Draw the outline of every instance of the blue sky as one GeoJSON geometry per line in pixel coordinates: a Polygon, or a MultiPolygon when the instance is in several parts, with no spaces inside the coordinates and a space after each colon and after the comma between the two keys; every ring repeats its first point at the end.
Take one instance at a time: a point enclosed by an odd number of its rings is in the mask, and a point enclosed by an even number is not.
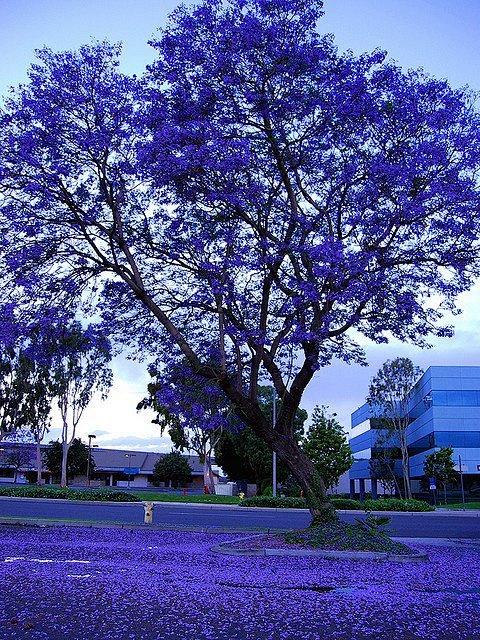
{"type": "MultiPolygon", "coordinates": [[[[434,76],[448,79],[453,86],[469,85],[473,90],[480,90],[480,0],[325,0],[325,17],[319,23],[320,32],[334,33],[340,50],[350,49],[357,53],[382,48],[404,68],[423,68],[434,76]]],[[[9,86],[25,81],[27,69],[34,59],[34,49],[46,46],[56,50],[73,49],[93,39],[123,42],[122,71],[139,75],[155,55],[147,42],[178,3],[174,0],[0,0],[0,58],[3,64],[0,79],[0,94],[5,95],[9,86]]],[[[461,297],[462,316],[455,319],[456,333],[454,338],[435,341],[433,349],[422,350],[395,342],[381,347],[364,342],[370,366],[365,368],[337,363],[319,373],[305,396],[303,404],[310,414],[315,404],[324,404],[337,413],[343,425],[348,427],[351,412],[364,402],[369,381],[384,360],[408,355],[421,367],[445,364],[480,365],[479,331],[480,287],[473,291],[461,297]]],[[[156,428],[145,414],[137,416],[135,406],[142,396],[146,383],[145,366],[122,360],[115,363],[116,382],[108,400],[102,403],[95,401],[85,415],[78,434],[97,433],[99,446],[130,447],[142,450],[167,450],[171,447],[166,439],[161,439],[156,428]]],[[[49,437],[57,438],[59,432],[53,429],[49,437]]]]}

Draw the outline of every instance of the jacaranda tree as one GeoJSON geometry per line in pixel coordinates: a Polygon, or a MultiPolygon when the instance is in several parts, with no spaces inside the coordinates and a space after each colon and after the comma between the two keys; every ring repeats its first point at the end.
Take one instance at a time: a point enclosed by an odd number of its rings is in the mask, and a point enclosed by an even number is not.
{"type": "Polygon", "coordinates": [[[25,342],[21,329],[15,319],[13,305],[7,304],[0,307],[0,441],[5,437],[13,434],[17,431],[28,425],[30,404],[29,400],[30,390],[30,362],[24,350],[25,342]]]}
{"type": "Polygon", "coordinates": [[[118,72],[118,47],[101,43],[63,54],[42,49],[27,81],[7,98],[0,125],[1,232],[9,285],[25,302],[55,298],[69,304],[80,298],[101,314],[113,334],[145,351],[177,350],[200,376],[217,384],[239,417],[274,449],[299,481],[316,522],[334,517],[327,503],[324,482],[293,436],[293,421],[303,393],[316,371],[336,357],[355,362],[363,357],[355,333],[381,343],[390,335],[424,345],[429,334],[448,335],[450,330],[439,324],[442,310],[452,308],[456,294],[469,288],[478,272],[480,126],[472,95],[417,71],[404,72],[378,51],[358,57],[337,52],[331,37],[318,34],[323,4],[318,0],[203,0],[196,6],[178,9],[153,44],[158,57],[142,80],[118,72]],[[283,404],[275,426],[270,426],[257,405],[258,384],[273,383],[283,404]],[[204,341],[218,345],[218,364],[203,360],[204,341]]]}
{"type": "Polygon", "coordinates": [[[167,431],[177,452],[189,451],[197,454],[203,467],[204,485],[212,495],[216,492],[212,464],[213,453],[224,430],[228,429],[235,421],[224,395],[214,381],[207,381],[193,371],[188,360],[165,356],[164,361],[150,365],[149,370],[152,379],[148,386],[149,395],[138,405],[136,409],[149,408],[155,410],[156,416],[152,422],[158,424],[162,435],[167,431]]]}

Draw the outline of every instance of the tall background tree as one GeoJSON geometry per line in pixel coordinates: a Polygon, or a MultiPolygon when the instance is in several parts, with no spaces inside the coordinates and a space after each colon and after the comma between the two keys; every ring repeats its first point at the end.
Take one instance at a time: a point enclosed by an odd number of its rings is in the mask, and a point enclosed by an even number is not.
{"type": "Polygon", "coordinates": [[[61,486],[67,486],[67,466],[68,452],[74,441],[77,427],[85,410],[95,393],[100,393],[102,398],[105,398],[112,383],[112,373],[109,365],[112,356],[110,343],[101,330],[92,324],[84,329],[78,321],[71,321],[67,324],[54,324],[43,335],[42,349],[47,355],[53,392],[60,414],[62,429],[61,439],[62,449],[62,469],[60,482],[61,486]]]}
{"type": "MultiPolygon", "coordinates": [[[[248,424],[241,424],[237,423],[230,429],[224,430],[215,450],[217,463],[233,481],[246,481],[257,485],[257,491],[261,493],[272,488],[273,476],[273,464],[272,449],[255,432],[248,424]]],[[[268,423],[273,424],[273,387],[259,386],[258,393],[258,400],[260,408],[268,423]]],[[[294,425],[295,438],[299,442],[304,432],[304,425],[308,416],[304,409],[299,408],[296,413],[294,425]]],[[[283,484],[290,472],[284,463],[278,460],[277,469],[277,481],[283,484]]],[[[281,411],[281,400],[276,399],[276,410],[281,411]]]]}
{"type": "Polygon", "coordinates": [[[454,308],[455,296],[469,288],[478,272],[480,126],[472,95],[417,71],[404,72],[378,51],[358,57],[337,52],[331,38],[317,32],[323,2],[291,0],[205,0],[192,7],[178,9],[153,44],[158,57],[142,80],[118,72],[118,47],[101,43],[63,54],[42,49],[26,83],[10,95],[0,116],[0,234],[10,293],[30,312],[38,299],[58,299],[67,307],[80,300],[101,314],[112,335],[142,351],[173,352],[187,359],[195,372],[219,386],[238,417],[275,450],[302,487],[316,522],[335,517],[326,499],[325,483],[294,438],[294,419],[304,391],[318,369],[338,357],[350,362],[363,359],[352,330],[380,343],[390,336],[424,345],[429,334],[448,335],[451,331],[441,324],[442,310],[454,308]],[[269,425],[258,404],[258,385],[273,384],[283,404],[275,425],[269,425]],[[214,366],[205,359],[205,342],[217,344],[220,357],[214,366]]]}
{"type": "Polygon", "coordinates": [[[30,387],[31,362],[25,351],[25,337],[19,324],[15,317],[13,305],[5,304],[0,309],[0,441],[5,437],[13,434],[27,425],[29,421],[30,387]]]}
{"type": "Polygon", "coordinates": [[[390,495],[401,494],[400,484],[402,480],[402,474],[397,471],[397,462],[402,459],[400,448],[393,444],[390,430],[381,429],[377,434],[369,463],[370,478],[378,480],[384,492],[390,495]]]}
{"type": "Polygon", "coordinates": [[[55,383],[52,373],[52,353],[50,341],[47,337],[51,335],[53,318],[49,312],[42,316],[34,324],[27,327],[25,332],[28,336],[28,346],[25,351],[25,366],[28,373],[28,391],[26,405],[27,426],[36,444],[36,456],[37,484],[40,485],[42,481],[42,466],[41,443],[49,430],[51,422],[51,413],[52,405],[56,391],[55,383]]]}
{"type": "Polygon", "coordinates": [[[338,482],[343,473],[349,470],[353,463],[353,456],[352,451],[348,443],[344,429],[336,419],[336,413],[330,414],[327,407],[316,406],[312,415],[311,423],[305,436],[302,441],[302,448],[312,461],[323,479],[327,489],[332,489],[338,482]]]}
{"type": "Polygon", "coordinates": [[[27,323],[20,321],[13,305],[6,305],[0,312],[2,318],[0,324],[0,441],[5,435],[11,439],[18,433],[23,433],[26,429],[30,431],[36,443],[37,484],[41,484],[41,454],[40,443],[49,429],[51,408],[54,392],[48,350],[45,351],[46,342],[44,338],[45,332],[50,333],[50,324],[52,320],[52,310],[40,312],[33,322],[27,323]]]}
{"type": "Polygon", "coordinates": [[[370,405],[372,414],[379,421],[384,428],[384,434],[392,449],[397,446],[400,450],[402,463],[402,478],[405,498],[412,499],[410,478],[408,446],[407,442],[408,428],[410,423],[409,404],[412,392],[422,373],[421,369],[415,366],[409,358],[398,358],[386,362],[372,379],[370,383],[368,401],[370,405]]]}

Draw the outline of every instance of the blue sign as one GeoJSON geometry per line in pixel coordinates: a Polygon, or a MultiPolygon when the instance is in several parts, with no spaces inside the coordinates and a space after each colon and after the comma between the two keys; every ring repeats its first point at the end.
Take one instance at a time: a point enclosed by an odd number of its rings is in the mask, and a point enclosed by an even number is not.
{"type": "Polygon", "coordinates": [[[436,483],[434,478],[429,478],[430,488],[431,491],[436,490],[436,483]]]}
{"type": "Polygon", "coordinates": [[[135,475],[139,473],[139,468],[137,467],[129,467],[131,468],[126,467],[125,469],[124,467],[124,474],[127,475],[135,475]]]}

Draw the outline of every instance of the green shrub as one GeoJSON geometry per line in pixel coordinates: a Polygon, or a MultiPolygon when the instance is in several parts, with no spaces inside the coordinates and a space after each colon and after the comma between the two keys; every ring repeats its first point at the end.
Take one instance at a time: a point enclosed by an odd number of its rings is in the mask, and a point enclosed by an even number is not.
{"type": "Polygon", "coordinates": [[[426,502],[420,500],[410,499],[383,498],[376,500],[366,500],[364,504],[365,511],[388,511],[411,512],[416,512],[435,511],[434,507],[426,502]]]}
{"type": "Polygon", "coordinates": [[[17,497],[45,498],[56,499],[81,500],[128,502],[138,502],[140,498],[125,491],[117,491],[109,489],[89,489],[83,490],[79,489],[36,486],[24,486],[22,487],[0,487],[0,496],[17,497]]]}
{"type": "Polygon", "coordinates": [[[333,505],[336,510],[363,510],[364,508],[363,504],[359,501],[353,499],[347,498],[339,498],[335,497],[330,499],[331,504],[333,505]]]}
{"type": "Polygon", "coordinates": [[[140,501],[139,497],[132,494],[128,492],[118,490],[104,489],[96,489],[98,490],[83,491],[80,493],[89,494],[89,492],[91,497],[86,497],[85,499],[100,501],[129,502],[136,502],[140,501]]]}
{"type": "Polygon", "coordinates": [[[306,548],[317,548],[329,550],[362,551],[370,551],[392,553],[402,555],[410,555],[414,552],[405,545],[392,540],[385,534],[378,530],[377,522],[371,526],[363,524],[349,524],[339,521],[301,531],[288,532],[280,535],[286,542],[292,544],[299,544],[306,548]]]}
{"type": "Polygon", "coordinates": [[[246,507],[261,507],[284,508],[306,508],[306,502],[304,498],[263,496],[256,496],[243,499],[240,504],[246,507]]]}
{"type": "MultiPolygon", "coordinates": [[[[293,497],[274,497],[262,495],[248,498],[245,498],[241,503],[242,506],[257,507],[287,508],[306,508],[307,506],[305,498],[293,497]]],[[[335,509],[346,510],[364,510],[364,505],[358,501],[344,498],[331,498],[330,501],[335,509]]]]}
{"type": "Polygon", "coordinates": [[[0,487],[0,496],[19,497],[47,498],[62,499],[68,499],[72,490],[65,488],[49,488],[42,486],[20,486],[16,487],[0,487]]]}

